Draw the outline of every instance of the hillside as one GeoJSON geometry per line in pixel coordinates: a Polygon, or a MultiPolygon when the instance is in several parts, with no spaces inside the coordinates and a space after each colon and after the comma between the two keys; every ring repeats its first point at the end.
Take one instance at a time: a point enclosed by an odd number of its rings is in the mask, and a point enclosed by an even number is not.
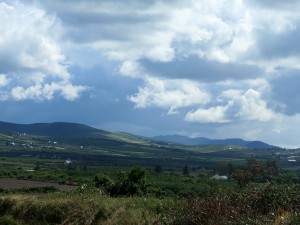
{"type": "Polygon", "coordinates": [[[202,137],[192,138],[184,136],[176,135],[165,135],[163,136],[157,136],[153,137],[153,140],[158,141],[160,141],[170,143],[174,143],[178,144],[191,146],[196,145],[232,145],[246,147],[254,149],[271,149],[276,147],[260,141],[246,141],[242,139],[235,138],[229,139],[211,139],[202,137]]]}
{"type": "MultiPolygon", "coordinates": [[[[73,160],[77,160],[79,164],[86,164],[94,167],[115,165],[126,166],[142,165],[152,167],[158,164],[164,165],[165,168],[180,168],[186,164],[195,167],[199,167],[212,166],[221,159],[225,161],[230,161],[234,159],[240,162],[253,155],[253,152],[244,149],[232,147],[233,151],[228,145],[208,145],[190,146],[179,144],[160,142],[144,137],[122,132],[110,132],[101,130],[80,124],[59,122],[55,123],[17,124],[4,122],[0,122],[0,157],[23,157],[25,155],[32,157],[35,161],[35,157],[41,157],[48,160],[57,159],[64,160],[69,158],[73,160]]],[[[264,155],[270,153],[264,152],[264,155]]]]}
{"type": "MultiPolygon", "coordinates": [[[[94,138],[101,139],[102,141],[106,140],[113,141],[130,143],[135,144],[150,145],[160,145],[156,142],[166,142],[164,143],[159,143],[165,145],[170,145],[178,147],[177,145],[191,146],[200,145],[218,145],[227,146],[229,145],[238,146],[256,149],[271,149],[275,147],[269,144],[259,141],[246,141],[242,139],[235,138],[231,139],[211,139],[203,137],[192,138],[184,136],[177,135],[173,135],[157,136],[152,139],[127,133],[121,132],[110,132],[94,128],[83,124],[62,122],[46,123],[24,124],[19,124],[4,122],[0,122],[0,132],[6,132],[25,133],[31,135],[45,136],[57,138],[94,138]]],[[[184,148],[183,146],[179,146],[180,148],[184,148]]]]}
{"type": "Polygon", "coordinates": [[[5,122],[0,122],[0,132],[5,132],[10,131],[8,132],[24,133],[32,135],[46,136],[59,137],[99,137],[99,135],[108,135],[108,132],[94,128],[85,125],[74,123],[59,122],[51,123],[46,123],[24,124],[17,124],[5,122]]]}

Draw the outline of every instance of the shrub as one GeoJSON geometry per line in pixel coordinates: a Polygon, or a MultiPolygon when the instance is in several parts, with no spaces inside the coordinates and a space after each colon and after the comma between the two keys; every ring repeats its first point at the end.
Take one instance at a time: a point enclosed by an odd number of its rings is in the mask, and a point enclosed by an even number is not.
{"type": "Polygon", "coordinates": [[[285,214],[284,219],[290,222],[285,224],[299,224],[299,211],[300,213],[299,192],[300,186],[298,185],[291,186],[285,185],[278,185],[270,183],[259,187],[259,186],[242,189],[236,189],[232,192],[227,193],[225,192],[221,195],[214,195],[197,198],[182,199],[172,208],[170,214],[174,225],[184,225],[203,224],[212,225],[216,224],[220,225],[239,224],[273,224],[274,220],[279,218],[283,211],[285,214]]]}
{"type": "Polygon", "coordinates": [[[131,196],[136,195],[144,195],[147,193],[149,185],[146,182],[145,175],[145,171],[138,167],[133,167],[129,172],[125,171],[119,171],[117,181],[113,187],[112,190],[111,194],[114,196],[123,196],[127,195],[131,196]]]}
{"type": "Polygon", "coordinates": [[[111,180],[111,178],[106,175],[102,174],[98,174],[94,179],[95,187],[100,189],[105,193],[115,197],[120,196],[132,196],[137,195],[141,196],[147,194],[149,185],[147,183],[145,177],[145,171],[142,169],[138,167],[134,167],[129,171],[119,171],[117,175],[117,179],[115,183],[111,180]]]}
{"type": "Polygon", "coordinates": [[[2,215],[6,214],[11,211],[15,203],[16,202],[12,199],[8,198],[1,198],[0,201],[0,216],[4,216],[2,215]]]}
{"type": "Polygon", "coordinates": [[[97,174],[99,175],[96,175],[94,179],[95,185],[95,187],[101,189],[101,191],[102,191],[107,194],[110,194],[113,186],[114,184],[112,180],[107,175],[101,174],[97,174]]]}
{"type": "Polygon", "coordinates": [[[12,216],[8,215],[3,215],[5,216],[0,217],[0,224],[3,225],[17,225],[19,224],[12,216]]]}

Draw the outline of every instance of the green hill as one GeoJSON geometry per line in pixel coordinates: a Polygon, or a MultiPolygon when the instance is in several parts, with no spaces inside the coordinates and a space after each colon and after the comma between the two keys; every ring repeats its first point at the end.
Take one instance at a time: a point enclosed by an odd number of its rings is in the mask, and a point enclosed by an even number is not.
{"type": "Polygon", "coordinates": [[[195,168],[201,168],[215,165],[221,162],[242,162],[251,157],[260,158],[272,158],[273,150],[269,149],[257,150],[250,148],[233,145],[210,144],[208,145],[196,145],[190,146],[153,140],[149,138],[122,132],[110,132],[75,123],[58,122],[54,123],[18,124],[4,122],[0,122],[0,157],[22,157],[26,155],[33,157],[42,157],[49,160],[56,159],[69,159],[76,160],[82,164],[98,166],[105,166],[114,165],[127,166],[142,165],[152,167],[159,164],[169,168],[182,168],[186,163],[195,168]]]}
{"type": "Polygon", "coordinates": [[[89,126],[75,123],[58,122],[52,123],[46,123],[24,124],[17,124],[5,122],[0,122],[0,132],[9,132],[24,133],[32,135],[46,136],[59,137],[98,137],[102,135],[108,135],[109,132],[90,127],[89,126]]]}

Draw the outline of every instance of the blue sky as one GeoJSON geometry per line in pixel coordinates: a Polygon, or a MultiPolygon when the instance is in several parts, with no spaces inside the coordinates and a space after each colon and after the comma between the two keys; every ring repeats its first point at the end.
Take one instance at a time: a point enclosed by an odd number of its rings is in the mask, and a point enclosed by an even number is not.
{"type": "Polygon", "coordinates": [[[288,1],[202,0],[143,1],[131,0],[80,0],[76,1],[42,0],[17,1],[13,0],[1,0],[0,5],[0,108],[0,120],[21,123],[65,121],[83,123],[99,128],[114,131],[122,131],[148,136],[163,134],[179,134],[193,137],[226,138],[238,137],[248,140],[260,140],[273,144],[286,147],[300,147],[298,129],[300,122],[299,86],[300,82],[300,1],[288,1]]]}

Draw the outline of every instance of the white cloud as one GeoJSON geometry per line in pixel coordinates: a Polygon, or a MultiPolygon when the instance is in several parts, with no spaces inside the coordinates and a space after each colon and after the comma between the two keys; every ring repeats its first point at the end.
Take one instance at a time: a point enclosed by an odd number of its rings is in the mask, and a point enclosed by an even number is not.
{"type": "Polygon", "coordinates": [[[186,114],[185,120],[192,122],[209,123],[213,122],[216,123],[220,123],[243,120],[250,121],[256,121],[265,122],[278,117],[271,109],[268,109],[266,102],[262,100],[259,92],[252,89],[250,89],[242,93],[242,90],[228,90],[223,92],[223,95],[219,96],[218,101],[222,103],[225,102],[225,105],[221,105],[213,107],[206,109],[200,108],[195,111],[191,111],[186,114]]]}
{"type": "Polygon", "coordinates": [[[185,118],[186,121],[204,123],[220,123],[229,122],[229,121],[226,117],[227,106],[224,107],[220,106],[215,106],[217,107],[213,107],[206,109],[197,109],[196,111],[188,112],[185,118]]]}
{"type": "MultiPolygon", "coordinates": [[[[76,5],[73,1],[55,1],[45,0],[40,2],[41,6],[51,14],[56,14],[61,21],[63,26],[64,48],[90,48],[112,59],[123,61],[136,61],[146,58],[153,61],[168,62],[184,55],[196,54],[201,58],[224,63],[250,64],[261,67],[265,70],[276,67],[274,58],[266,57],[261,55],[260,36],[264,35],[267,39],[275,38],[292,30],[298,30],[300,17],[298,11],[300,5],[286,3],[282,4],[276,3],[276,7],[271,4],[264,4],[242,0],[205,0],[199,1],[195,0],[175,1],[149,1],[145,2],[133,1],[106,1],[78,0],[76,5]]],[[[296,66],[285,62],[284,67],[296,66]]],[[[287,41],[295,35],[287,35],[287,41]]],[[[282,60],[286,57],[278,57],[282,60]]],[[[276,48],[276,42],[273,47],[276,48]]]]}
{"type": "Polygon", "coordinates": [[[12,99],[16,100],[18,101],[27,99],[38,100],[42,101],[43,100],[52,100],[54,97],[55,93],[59,93],[66,99],[70,101],[72,101],[78,98],[79,98],[81,92],[87,89],[87,87],[83,86],[75,86],[71,84],[63,83],[52,83],[50,84],[37,84],[26,88],[19,86],[12,88],[10,95],[12,99]]]}
{"type": "Polygon", "coordinates": [[[0,87],[4,87],[4,86],[8,85],[9,81],[5,75],[4,74],[0,74],[0,87]]]}
{"type": "Polygon", "coordinates": [[[132,61],[128,60],[123,62],[119,70],[120,70],[121,75],[123,75],[131,77],[141,77],[146,74],[145,73],[145,72],[136,61],[132,61]]]}
{"type": "Polygon", "coordinates": [[[0,43],[0,73],[5,73],[5,75],[0,75],[0,84],[3,88],[3,96],[0,100],[5,100],[12,99],[17,100],[34,99],[39,100],[54,98],[54,92],[60,93],[66,100],[73,100],[79,96],[79,93],[87,88],[80,86],[72,85],[71,80],[66,61],[60,45],[61,28],[59,20],[55,16],[49,15],[44,11],[33,6],[23,4],[17,1],[10,4],[0,3],[0,13],[1,21],[0,28],[1,32],[0,43]],[[49,91],[50,86],[58,86],[53,88],[49,91]]]}
{"type": "Polygon", "coordinates": [[[26,70],[29,72],[41,72],[64,79],[68,79],[69,77],[66,66],[64,64],[65,58],[60,49],[59,45],[56,41],[59,24],[54,16],[49,16],[43,11],[33,7],[27,7],[21,4],[8,5],[2,2],[0,6],[1,8],[0,15],[2,20],[0,27],[2,32],[0,46],[1,70],[7,70],[7,73],[19,72],[17,70],[26,70]],[[2,65],[7,62],[7,65],[2,65]]]}
{"type": "Polygon", "coordinates": [[[84,86],[75,86],[71,84],[65,84],[63,85],[58,87],[58,90],[61,90],[61,93],[67,100],[72,101],[78,98],[79,98],[81,92],[87,90],[88,88],[84,86]]]}
{"type": "MultiPolygon", "coordinates": [[[[283,34],[287,34],[284,40],[288,41],[296,36],[288,33],[292,30],[296,30],[300,22],[300,17],[297,10],[298,6],[290,10],[285,7],[265,7],[264,4],[252,3],[242,0],[207,0],[199,1],[195,0],[177,1],[159,1],[141,2],[113,1],[109,2],[105,1],[78,0],[76,5],[71,1],[52,1],[46,0],[40,3],[45,10],[56,15],[62,21],[64,42],[63,49],[69,49],[80,48],[91,49],[111,59],[127,63],[132,62],[138,64],[140,59],[147,59],[156,62],[171,62],[178,58],[195,55],[204,60],[226,64],[233,63],[241,66],[250,65],[260,68],[266,73],[272,72],[279,66],[286,68],[299,68],[299,56],[293,56],[271,57],[265,56],[260,42],[261,36],[265,38],[263,42],[276,38],[283,34]]],[[[231,72],[217,71],[223,74],[210,74],[224,81],[232,76],[231,72]]],[[[239,76],[243,79],[247,79],[243,74],[242,68],[239,76]]],[[[276,49],[278,45],[275,40],[271,47],[276,49]]],[[[180,78],[187,78],[189,74],[182,74],[180,78]]],[[[123,74],[125,65],[120,67],[123,74]]],[[[166,76],[162,70],[160,76],[166,76]]]]}
{"type": "MultiPolygon", "coordinates": [[[[299,29],[300,25],[299,2],[295,1],[266,0],[262,1],[230,0],[203,0],[145,1],[113,0],[109,1],[77,0],[75,5],[73,0],[57,1],[50,0],[34,1],[9,0],[0,2],[1,33],[0,40],[0,101],[13,100],[19,101],[27,99],[42,101],[61,97],[71,101],[78,98],[88,87],[73,84],[71,70],[83,75],[77,80],[106,88],[110,85],[103,73],[111,72],[130,77],[120,78],[120,83],[125,79],[129,87],[111,94],[122,101],[125,90],[137,90],[127,98],[138,108],[158,107],[172,114],[177,112],[186,113],[186,121],[205,123],[202,127],[218,130],[218,135],[231,135],[252,138],[261,137],[268,138],[275,134],[284,134],[284,139],[289,140],[289,134],[294,131],[292,139],[297,140],[294,124],[298,124],[300,108],[297,103],[300,64],[299,29]],[[99,74],[99,80],[96,82],[88,73],[99,74]],[[136,87],[144,81],[144,86],[136,87]],[[288,117],[277,112],[285,113],[288,117]]],[[[190,123],[181,123],[188,128],[197,127],[190,123]]],[[[168,118],[172,121],[179,118],[181,114],[168,118]]]]}
{"type": "MultiPolygon", "coordinates": [[[[203,1],[200,3],[197,1],[174,1],[170,4],[169,2],[153,1],[149,3],[137,3],[113,2],[109,3],[100,1],[79,1],[75,7],[72,1],[57,2],[45,1],[42,5],[51,12],[55,12],[62,20],[65,27],[65,36],[68,40],[69,46],[74,47],[79,45],[97,50],[108,57],[118,60],[137,60],[143,58],[147,58],[151,60],[165,62],[172,61],[185,42],[191,43],[191,48],[183,49],[186,53],[194,52],[195,46],[198,51],[204,51],[207,56],[207,51],[230,41],[233,33],[232,24],[228,23],[217,15],[216,12],[220,13],[230,5],[231,8],[236,5],[223,1],[203,1]]],[[[235,13],[235,17],[243,17],[244,15],[242,7],[240,14],[235,13]]]]}
{"type": "Polygon", "coordinates": [[[243,120],[248,120],[267,121],[271,120],[275,115],[271,110],[267,108],[267,105],[265,101],[261,99],[260,93],[259,92],[252,89],[248,89],[243,95],[239,97],[233,98],[233,100],[229,102],[229,106],[233,109],[230,109],[234,112],[233,116],[243,120]]]}
{"type": "Polygon", "coordinates": [[[139,88],[139,92],[132,96],[129,96],[128,99],[134,103],[136,108],[158,107],[166,109],[169,109],[169,114],[175,113],[178,108],[208,103],[210,100],[210,95],[201,88],[200,84],[186,80],[169,80],[153,78],[148,78],[147,80],[146,87],[139,88]]]}

